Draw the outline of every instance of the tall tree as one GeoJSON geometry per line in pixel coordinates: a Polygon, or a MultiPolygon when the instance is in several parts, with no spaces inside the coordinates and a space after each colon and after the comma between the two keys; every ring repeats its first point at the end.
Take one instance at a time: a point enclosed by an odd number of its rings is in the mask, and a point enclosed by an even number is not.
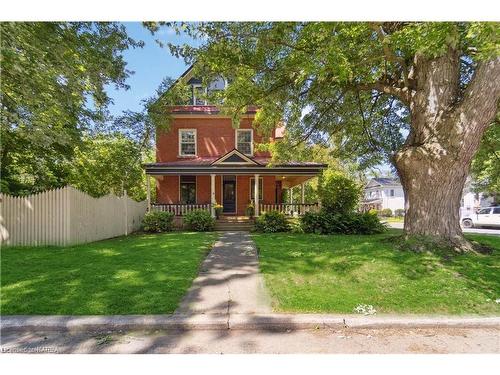
{"type": "Polygon", "coordinates": [[[107,106],[111,102],[105,90],[106,85],[127,89],[125,81],[131,72],[127,70],[122,53],[128,48],[141,46],[143,42],[136,42],[128,36],[124,26],[116,23],[65,22],[59,23],[33,22],[29,23],[1,23],[1,147],[0,151],[1,165],[1,191],[19,194],[35,192],[66,184],[71,171],[71,164],[75,148],[80,142],[84,133],[107,120],[107,106]]]}
{"type": "Polygon", "coordinates": [[[228,77],[230,84],[225,92],[213,96],[233,117],[235,125],[248,104],[260,106],[255,121],[263,132],[285,120],[291,141],[290,146],[309,139],[325,142],[338,142],[340,152],[357,154],[360,159],[373,160],[386,155],[396,167],[405,192],[406,203],[405,236],[425,235],[447,242],[458,250],[472,250],[471,244],[464,239],[459,223],[459,210],[461,194],[474,155],[484,132],[495,116],[500,98],[500,28],[498,23],[423,23],[392,22],[388,23],[206,23],[182,26],[189,34],[202,40],[202,46],[195,48],[186,45],[170,46],[172,53],[184,57],[189,62],[197,62],[198,75],[208,81],[218,75],[228,77]]]}
{"type": "Polygon", "coordinates": [[[120,196],[126,191],[129,196],[138,201],[146,199],[146,184],[144,171],[141,164],[142,159],[153,161],[152,149],[144,151],[138,142],[132,140],[120,133],[113,134],[100,134],[90,137],[85,137],[82,143],[75,149],[75,156],[71,164],[71,171],[68,182],[73,186],[95,197],[99,197],[111,193],[120,196]],[[143,153],[147,153],[142,158],[143,153]]]}

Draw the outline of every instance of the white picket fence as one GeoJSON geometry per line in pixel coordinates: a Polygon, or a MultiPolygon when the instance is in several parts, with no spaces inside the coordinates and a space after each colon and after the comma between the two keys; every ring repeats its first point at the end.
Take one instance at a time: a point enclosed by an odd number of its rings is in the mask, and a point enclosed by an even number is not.
{"type": "Polygon", "coordinates": [[[143,217],[146,211],[147,205],[146,201],[136,202],[125,195],[121,197],[110,195],[99,198],[94,198],[70,186],[59,189],[51,190],[27,196],[16,197],[5,194],[0,194],[0,242],[9,245],[65,245],[85,243],[128,234],[139,229],[143,217]]]}

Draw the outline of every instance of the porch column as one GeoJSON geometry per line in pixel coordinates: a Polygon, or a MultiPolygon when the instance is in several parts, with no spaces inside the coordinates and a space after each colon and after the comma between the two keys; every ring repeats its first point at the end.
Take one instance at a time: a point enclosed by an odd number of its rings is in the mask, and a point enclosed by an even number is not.
{"type": "Polygon", "coordinates": [[[215,207],[214,207],[216,203],[215,183],[215,174],[211,174],[211,215],[213,217],[215,217],[215,207]]]}
{"type": "Polygon", "coordinates": [[[304,204],[305,202],[305,188],[304,183],[301,183],[301,203],[304,204]]]}
{"type": "Polygon", "coordinates": [[[292,204],[293,204],[293,189],[291,186],[289,189],[289,203],[292,204]]]}
{"type": "Polygon", "coordinates": [[[146,178],[147,192],[147,212],[150,212],[151,210],[151,202],[150,185],[150,176],[146,174],[146,178]]]}
{"type": "Polygon", "coordinates": [[[255,211],[254,213],[255,217],[259,216],[259,204],[260,206],[259,197],[259,174],[255,174],[254,177],[254,201],[255,211]]]}

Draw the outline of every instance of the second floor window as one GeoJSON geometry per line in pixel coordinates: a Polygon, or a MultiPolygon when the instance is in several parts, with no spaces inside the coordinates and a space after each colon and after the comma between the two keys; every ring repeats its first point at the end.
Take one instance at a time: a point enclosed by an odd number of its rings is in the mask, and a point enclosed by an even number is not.
{"type": "Polygon", "coordinates": [[[179,129],[179,156],[196,156],[196,130],[192,129],[179,129]]]}
{"type": "Polygon", "coordinates": [[[236,149],[240,151],[242,153],[246,155],[252,156],[253,154],[253,130],[251,129],[237,129],[236,132],[236,149]]]}

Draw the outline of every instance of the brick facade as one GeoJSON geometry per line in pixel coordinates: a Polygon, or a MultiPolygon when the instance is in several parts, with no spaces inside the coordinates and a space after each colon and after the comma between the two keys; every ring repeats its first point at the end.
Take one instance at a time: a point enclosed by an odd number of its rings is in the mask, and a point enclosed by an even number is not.
{"type": "MultiPolygon", "coordinates": [[[[172,120],[169,132],[161,132],[157,135],[156,154],[157,162],[169,162],[183,160],[196,160],[200,158],[216,158],[222,156],[235,148],[235,131],[229,118],[211,115],[211,116],[177,116],[172,120]],[[196,129],[197,157],[179,157],[179,129],[196,129]]],[[[179,184],[179,176],[167,175],[157,180],[157,203],[164,204],[173,204],[180,203],[179,184]]],[[[237,215],[245,215],[246,208],[250,200],[250,182],[251,176],[245,175],[236,175],[236,199],[237,215]]],[[[197,175],[196,180],[196,204],[203,204],[210,203],[210,194],[211,186],[210,175],[197,175]]],[[[276,195],[276,176],[263,176],[263,203],[268,204],[280,203],[281,191],[276,195]]],[[[271,157],[268,152],[255,151],[255,147],[258,143],[267,142],[274,139],[274,131],[270,139],[264,139],[254,128],[253,137],[255,157],[271,157]]],[[[222,176],[217,175],[215,187],[217,203],[222,204],[222,176]]],[[[248,129],[252,128],[253,117],[241,119],[240,129],[248,129]]]]}

